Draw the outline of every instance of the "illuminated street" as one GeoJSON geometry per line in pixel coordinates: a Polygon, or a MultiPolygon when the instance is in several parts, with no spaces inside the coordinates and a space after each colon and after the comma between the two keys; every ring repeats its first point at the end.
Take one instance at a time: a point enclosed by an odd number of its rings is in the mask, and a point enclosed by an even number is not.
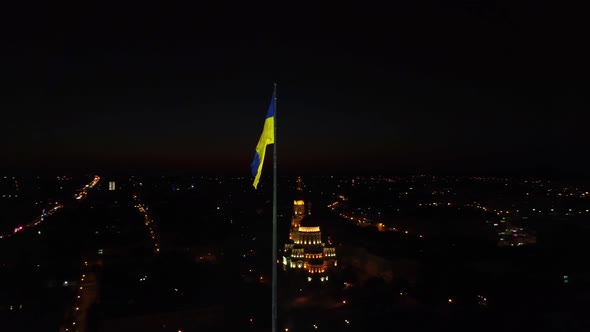
{"type": "MultiPolygon", "coordinates": [[[[12,233],[6,233],[0,235],[0,239],[7,238],[21,232],[31,230],[38,226],[43,222],[49,217],[64,207],[64,205],[56,202],[54,206],[43,211],[40,216],[35,219],[31,222],[27,224],[16,227],[12,233]]],[[[73,197],[78,200],[80,200],[87,196],[88,191],[96,186],[100,180],[100,178],[97,174],[92,181],[79,190],[79,192],[73,197]]]]}
{"type": "Polygon", "coordinates": [[[92,272],[92,268],[96,263],[85,261],[82,265],[82,273],[77,284],[76,298],[75,298],[73,307],[65,314],[68,318],[65,323],[65,324],[60,327],[60,332],[84,332],[88,331],[87,320],[89,310],[92,304],[94,304],[97,298],[98,292],[96,278],[96,274],[92,272]]]}
{"type": "Polygon", "coordinates": [[[136,202],[135,206],[139,212],[143,215],[144,219],[144,224],[151,240],[153,245],[153,249],[155,253],[159,253],[161,249],[160,244],[158,241],[157,236],[156,229],[154,221],[150,217],[148,213],[148,208],[141,203],[137,195],[134,195],[134,202],[136,202]]]}

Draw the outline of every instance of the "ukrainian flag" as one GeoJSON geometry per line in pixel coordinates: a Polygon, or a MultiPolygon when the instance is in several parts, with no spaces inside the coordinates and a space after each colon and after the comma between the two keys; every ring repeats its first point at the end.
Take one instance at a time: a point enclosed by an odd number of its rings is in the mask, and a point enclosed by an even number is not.
{"type": "Polygon", "coordinates": [[[274,126],[275,106],[274,102],[275,98],[274,93],[270,104],[266,117],[262,134],[260,138],[256,147],[256,152],[253,161],[251,165],[251,170],[252,174],[255,178],[253,184],[254,188],[257,188],[261,174],[267,145],[274,144],[275,142],[275,130],[274,126]]]}

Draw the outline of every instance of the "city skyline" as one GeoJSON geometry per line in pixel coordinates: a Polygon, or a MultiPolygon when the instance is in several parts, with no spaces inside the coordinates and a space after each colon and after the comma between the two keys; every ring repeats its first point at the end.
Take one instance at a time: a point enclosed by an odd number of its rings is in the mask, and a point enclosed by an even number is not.
{"type": "MultiPolygon", "coordinates": [[[[572,315],[553,320],[552,327],[584,322],[588,272],[583,258],[587,248],[590,185],[583,183],[501,177],[412,176],[367,176],[281,177],[277,236],[279,252],[278,331],[348,330],[363,331],[384,325],[396,315],[396,326],[430,331],[437,326],[473,326],[473,320],[493,332],[510,325],[517,331],[523,323],[538,327],[546,323],[530,316],[545,317],[559,304],[572,315]],[[417,327],[417,318],[427,323],[417,327]]],[[[249,177],[193,176],[120,176],[100,174],[77,176],[0,176],[0,201],[5,211],[0,218],[0,241],[2,260],[0,315],[10,330],[119,331],[141,328],[152,331],[188,331],[269,330],[271,264],[269,248],[271,209],[268,190],[253,191],[249,177]]]]}
{"type": "Polygon", "coordinates": [[[3,115],[0,141],[0,320],[5,331],[116,332],[271,331],[275,332],[412,330],[545,331],[589,331],[590,273],[586,254],[590,249],[590,169],[586,77],[590,55],[585,48],[585,11],[555,3],[478,0],[365,3],[243,2],[239,3],[205,2],[80,3],[65,6],[38,1],[7,4],[1,21],[0,106],[3,115]]]}

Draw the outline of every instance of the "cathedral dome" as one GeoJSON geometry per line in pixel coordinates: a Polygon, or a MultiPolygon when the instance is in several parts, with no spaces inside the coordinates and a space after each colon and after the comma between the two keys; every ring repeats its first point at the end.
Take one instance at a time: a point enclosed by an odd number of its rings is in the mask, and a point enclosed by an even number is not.
{"type": "Polygon", "coordinates": [[[301,222],[300,226],[307,227],[321,226],[320,225],[320,220],[317,219],[319,218],[314,218],[313,216],[309,215],[307,215],[301,222]]]}

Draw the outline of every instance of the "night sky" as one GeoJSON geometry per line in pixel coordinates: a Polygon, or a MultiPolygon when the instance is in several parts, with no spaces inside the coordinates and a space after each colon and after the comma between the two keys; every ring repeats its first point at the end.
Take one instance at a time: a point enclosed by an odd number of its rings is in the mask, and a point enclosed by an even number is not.
{"type": "Polygon", "coordinates": [[[73,169],[96,170],[156,169],[248,173],[275,81],[279,84],[278,136],[281,170],[295,172],[417,172],[561,174],[590,174],[588,152],[588,56],[582,18],[574,9],[506,0],[502,1],[399,1],[386,7],[359,2],[347,7],[342,3],[329,7],[290,1],[254,8],[249,1],[241,5],[196,3],[191,7],[153,5],[147,2],[132,5],[100,3],[94,7],[47,7],[37,4],[5,11],[1,26],[3,35],[0,56],[1,107],[3,116],[0,143],[2,167],[14,169],[73,169]]]}

